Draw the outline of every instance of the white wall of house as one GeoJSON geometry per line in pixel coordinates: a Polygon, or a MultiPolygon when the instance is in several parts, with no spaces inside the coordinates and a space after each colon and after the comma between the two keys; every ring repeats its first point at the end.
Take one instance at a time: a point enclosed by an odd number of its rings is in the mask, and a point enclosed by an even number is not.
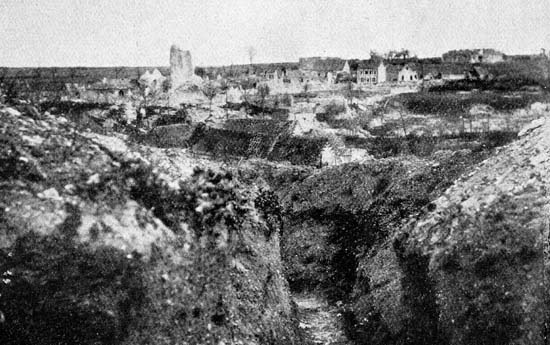
{"type": "Polygon", "coordinates": [[[350,74],[349,73],[351,72],[350,67],[348,61],[346,61],[342,70],[342,72],[350,74]]]}
{"type": "Polygon", "coordinates": [[[401,70],[398,75],[398,81],[401,82],[411,82],[418,81],[418,75],[416,71],[415,71],[407,65],[405,65],[401,70]]]}
{"type": "Polygon", "coordinates": [[[381,83],[387,82],[387,74],[386,67],[382,61],[378,67],[377,76],[378,74],[378,82],[381,83]]]}
{"type": "Polygon", "coordinates": [[[327,75],[327,83],[332,84],[334,84],[335,80],[334,76],[332,72],[328,72],[327,75]]]}
{"type": "Polygon", "coordinates": [[[360,84],[377,84],[378,82],[378,69],[376,68],[368,68],[366,69],[358,69],[357,72],[357,83],[360,84]]]}

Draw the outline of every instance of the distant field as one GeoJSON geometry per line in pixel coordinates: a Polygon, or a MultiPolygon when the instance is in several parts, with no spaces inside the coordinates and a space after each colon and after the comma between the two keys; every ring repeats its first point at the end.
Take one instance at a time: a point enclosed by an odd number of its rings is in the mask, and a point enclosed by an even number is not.
{"type": "Polygon", "coordinates": [[[43,80],[69,82],[92,82],[99,81],[105,78],[111,79],[116,78],[123,78],[134,79],[138,78],[147,70],[151,71],[156,68],[164,75],[169,75],[169,67],[158,67],[151,66],[147,67],[59,67],[37,68],[16,68],[0,67],[0,80],[7,79],[43,80]]]}

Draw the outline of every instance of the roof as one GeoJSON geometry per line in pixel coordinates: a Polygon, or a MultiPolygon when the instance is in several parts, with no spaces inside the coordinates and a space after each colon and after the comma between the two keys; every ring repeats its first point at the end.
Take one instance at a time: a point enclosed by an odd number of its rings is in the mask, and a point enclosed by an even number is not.
{"type": "Polygon", "coordinates": [[[198,67],[196,68],[202,70],[202,73],[196,72],[197,74],[209,76],[212,79],[216,78],[219,74],[223,77],[237,77],[248,74],[253,74],[260,75],[270,71],[270,73],[277,71],[281,75],[283,70],[287,72],[289,71],[298,69],[298,64],[294,62],[289,62],[287,63],[271,63],[239,65],[221,66],[198,67]]]}
{"type": "Polygon", "coordinates": [[[163,81],[166,79],[157,68],[152,73],[148,70],[143,74],[140,76],[139,80],[147,83],[151,83],[154,81],[163,81]]]}
{"type": "Polygon", "coordinates": [[[321,57],[310,57],[306,58],[299,58],[299,65],[300,69],[305,70],[312,70],[322,72],[341,71],[344,67],[347,61],[343,59],[339,58],[321,57]]]}
{"type": "Polygon", "coordinates": [[[370,59],[372,60],[362,60],[357,63],[357,69],[377,69],[380,64],[380,61],[374,60],[370,59]]]}
{"type": "Polygon", "coordinates": [[[403,65],[397,64],[385,64],[386,68],[386,73],[391,74],[398,74],[401,70],[403,67],[403,65]]]}
{"type": "Polygon", "coordinates": [[[298,70],[291,70],[286,72],[288,73],[286,74],[288,78],[297,78],[305,76],[303,72],[298,70]]]}

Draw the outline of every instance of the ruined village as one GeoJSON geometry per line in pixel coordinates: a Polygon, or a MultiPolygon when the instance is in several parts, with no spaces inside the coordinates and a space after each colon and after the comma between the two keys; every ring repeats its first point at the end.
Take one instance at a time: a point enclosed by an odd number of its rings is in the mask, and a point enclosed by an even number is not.
{"type": "Polygon", "coordinates": [[[285,62],[256,62],[257,47],[242,48],[248,64],[196,65],[193,47],[181,43],[158,47],[165,56],[164,65],[135,67],[0,67],[0,343],[8,345],[158,345],[164,344],[253,345],[484,345],[547,344],[550,336],[550,197],[550,54],[544,49],[519,55],[488,47],[457,47],[434,57],[420,57],[408,49],[366,52],[359,58],[308,56],[285,62]]]}

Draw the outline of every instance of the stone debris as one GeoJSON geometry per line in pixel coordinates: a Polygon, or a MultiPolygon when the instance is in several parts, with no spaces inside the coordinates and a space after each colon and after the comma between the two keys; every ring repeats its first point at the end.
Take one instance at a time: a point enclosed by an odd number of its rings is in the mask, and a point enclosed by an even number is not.
{"type": "Polygon", "coordinates": [[[42,192],[37,195],[39,198],[57,200],[61,200],[61,198],[59,194],[55,188],[50,188],[42,192]]]}
{"type": "Polygon", "coordinates": [[[4,113],[5,112],[10,115],[15,116],[21,116],[21,114],[18,110],[8,107],[7,108],[1,109],[4,113]]]}
{"type": "Polygon", "coordinates": [[[537,113],[542,114],[547,111],[549,110],[549,105],[545,103],[538,102],[534,102],[530,107],[530,110],[537,113]]]}
{"type": "Polygon", "coordinates": [[[91,175],[86,182],[86,184],[90,185],[95,184],[99,184],[100,180],[100,177],[98,173],[91,175]]]}
{"type": "Polygon", "coordinates": [[[546,123],[546,118],[543,117],[533,121],[522,129],[518,134],[518,137],[522,137],[530,133],[534,130],[542,126],[546,123]]]}

